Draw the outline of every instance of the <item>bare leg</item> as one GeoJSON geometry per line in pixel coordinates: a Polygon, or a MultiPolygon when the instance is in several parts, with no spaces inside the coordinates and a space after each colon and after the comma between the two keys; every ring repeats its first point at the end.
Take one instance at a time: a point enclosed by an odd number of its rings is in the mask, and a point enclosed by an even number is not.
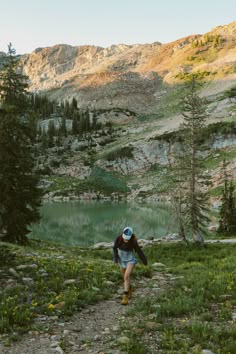
{"type": "MultiPolygon", "coordinates": [[[[124,282],[126,281],[124,279],[125,277],[126,268],[120,268],[120,270],[122,274],[124,282]]],[[[125,291],[125,290],[124,289],[124,291],[125,291]]]]}
{"type": "Polygon", "coordinates": [[[128,305],[128,300],[131,296],[131,294],[129,294],[130,286],[130,276],[134,267],[134,264],[128,264],[127,268],[125,269],[122,268],[120,269],[122,274],[124,278],[124,294],[121,303],[123,305],[128,305]]]}
{"type": "Polygon", "coordinates": [[[130,279],[131,274],[133,269],[135,265],[133,264],[128,264],[127,268],[125,269],[124,276],[124,291],[127,292],[129,291],[130,287],[131,280],[130,279]]]}

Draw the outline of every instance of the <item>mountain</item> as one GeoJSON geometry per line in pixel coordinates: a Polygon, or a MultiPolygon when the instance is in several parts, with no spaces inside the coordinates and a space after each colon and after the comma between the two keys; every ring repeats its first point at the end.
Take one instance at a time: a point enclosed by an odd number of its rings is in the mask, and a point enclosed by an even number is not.
{"type": "MultiPolygon", "coordinates": [[[[110,194],[115,190],[122,194],[128,187],[130,198],[158,195],[168,193],[168,164],[176,146],[171,143],[168,134],[174,134],[182,121],[180,101],[183,96],[183,85],[188,74],[193,73],[203,82],[198,94],[207,98],[209,118],[207,123],[210,127],[205,138],[211,150],[208,165],[214,187],[218,187],[220,164],[225,156],[230,162],[229,168],[234,175],[236,171],[236,36],[236,21],[224,26],[218,26],[208,33],[191,35],[166,44],[158,43],[129,45],[121,44],[105,48],[94,46],[73,46],[62,44],[51,47],[35,49],[31,54],[22,55],[21,59],[23,72],[29,77],[30,91],[45,93],[49,98],[59,101],[77,99],[80,110],[90,110],[91,119],[95,115],[104,125],[101,130],[89,136],[68,136],[60,148],[55,147],[48,150],[39,160],[39,169],[47,171],[44,183],[48,187],[49,197],[82,195],[95,198],[110,194]],[[112,122],[112,130],[104,124],[112,122]]],[[[48,117],[55,120],[59,118],[48,117]]],[[[48,121],[43,126],[48,126],[48,121]]]]}
{"type": "Polygon", "coordinates": [[[226,26],[219,26],[204,35],[192,35],[167,44],[158,43],[129,45],[121,44],[105,48],[94,46],[80,46],[76,47],[64,44],[43,48],[38,48],[29,55],[24,55],[22,59],[25,74],[29,76],[30,82],[30,90],[35,91],[46,91],[51,98],[59,100],[76,98],[81,108],[104,109],[118,108],[131,110],[139,114],[156,114],[160,109],[160,102],[176,84],[181,82],[187,73],[194,72],[207,79],[208,84],[204,94],[208,96],[220,93],[231,87],[234,83],[236,76],[236,21],[226,26]]]}

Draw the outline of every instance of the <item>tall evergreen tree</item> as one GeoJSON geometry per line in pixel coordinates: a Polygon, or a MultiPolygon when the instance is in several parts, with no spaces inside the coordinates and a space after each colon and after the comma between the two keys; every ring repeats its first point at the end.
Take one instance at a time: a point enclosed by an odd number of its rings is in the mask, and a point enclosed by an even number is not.
{"type": "Polygon", "coordinates": [[[75,97],[73,97],[71,103],[71,110],[74,111],[72,110],[77,110],[78,109],[78,105],[77,101],[75,97]]]}
{"type": "Polygon", "coordinates": [[[72,118],[71,117],[71,109],[70,104],[68,100],[65,100],[64,112],[64,116],[68,119],[72,118]]]}
{"type": "Polygon", "coordinates": [[[228,234],[235,234],[236,232],[236,199],[234,194],[235,188],[233,184],[233,180],[232,179],[227,171],[227,167],[228,163],[224,160],[222,166],[221,173],[221,177],[223,184],[223,190],[221,198],[221,202],[222,202],[220,210],[220,216],[219,227],[217,231],[218,233],[223,234],[221,233],[228,234]]]}
{"type": "Polygon", "coordinates": [[[60,127],[59,125],[58,135],[61,137],[62,136],[66,137],[67,135],[66,119],[64,116],[61,118],[60,127]]]}
{"type": "Polygon", "coordinates": [[[39,220],[39,209],[41,202],[41,192],[38,186],[39,178],[34,172],[35,163],[34,162],[32,142],[33,135],[32,130],[32,125],[29,119],[28,107],[30,102],[27,93],[27,77],[21,74],[19,64],[14,50],[10,44],[8,50],[8,54],[5,62],[0,74],[0,175],[0,236],[1,240],[11,242],[17,242],[22,244],[26,242],[30,224],[39,220]]]}
{"type": "Polygon", "coordinates": [[[47,135],[48,135],[48,145],[49,147],[53,147],[54,145],[54,138],[56,135],[56,130],[54,122],[54,120],[49,120],[47,135]]]}
{"type": "Polygon", "coordinates": [[[42,129],[41,138],[41,142],[43,151],[45,151],[49,146],[49,142],[48,135],[44,128],[42,129]]]}
{"type": "Polygon", "coordinates": [[[86,133],[86,121],[85,114],[82,112],[81,111],[79,118],[79,134],[82,135],[85,131],[86,133]]]}
{"type": "Polygon", "coordinates": [[[179,187],[182,188],[182,194],[184,199],[181,205],[184,205],[184,214],[185,222],[190,231],[192,239],[196,242],[203,243],[204,241],[203,236],[205,233],[205,227],[206,223],[209,219],[206,215],[208,210],[207,203],[207,194],[204,190],[205,177],[203,174],[204,167],[202,161],[201,150],[206,150],[202,143],[201,133],[207,116],[206,111],[206,102],[197,95],[197,86],[194,75],[192,76],[189,84],[187,93],[183,101],[183,113],[184,121],[180,130],[181,151],[179,153],[177,157],[178,181],[179,187]]]}
{"type": "Polygon", "coordinates": [[[78,112],[74,110],[73,112],[72,119],[72,133],[73,135],[77,135],[79,129],[78,125],[79,126],[78,116],[78,112]]]}

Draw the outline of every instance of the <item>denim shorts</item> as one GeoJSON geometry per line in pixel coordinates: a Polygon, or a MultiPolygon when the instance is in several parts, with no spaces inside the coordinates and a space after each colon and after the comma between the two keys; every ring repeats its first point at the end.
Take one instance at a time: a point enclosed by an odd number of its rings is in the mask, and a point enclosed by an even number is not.
{"type": "Polygon", "coordinates": [[[133,252],[134,251],[126,251],[120,250],[118,247],[119,263],[121,268],[126,269],[128,264],[136,264],[137,262],[137,260],[133,252]]]}

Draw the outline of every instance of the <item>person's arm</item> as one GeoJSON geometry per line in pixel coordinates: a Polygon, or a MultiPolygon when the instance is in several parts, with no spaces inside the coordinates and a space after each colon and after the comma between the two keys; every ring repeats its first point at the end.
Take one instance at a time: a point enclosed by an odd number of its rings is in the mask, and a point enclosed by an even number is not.
{"type": "Polygon", "coordinates": [[[119,263],[118,248],[118,242],[119,236],[118,236],[115,241],[114,243],[113,250],[113,259],[115,264],[118,264],[119,263]]]}
{"type": "Polygon", "coordinates": [[[138,244],[137,240],[135,240],[134,249],[136,253],[137,251],[137,253],[139,257],[145,266],[146,265],[148,264],[147,259],[145,255],[142,250],[138,244]]]}

